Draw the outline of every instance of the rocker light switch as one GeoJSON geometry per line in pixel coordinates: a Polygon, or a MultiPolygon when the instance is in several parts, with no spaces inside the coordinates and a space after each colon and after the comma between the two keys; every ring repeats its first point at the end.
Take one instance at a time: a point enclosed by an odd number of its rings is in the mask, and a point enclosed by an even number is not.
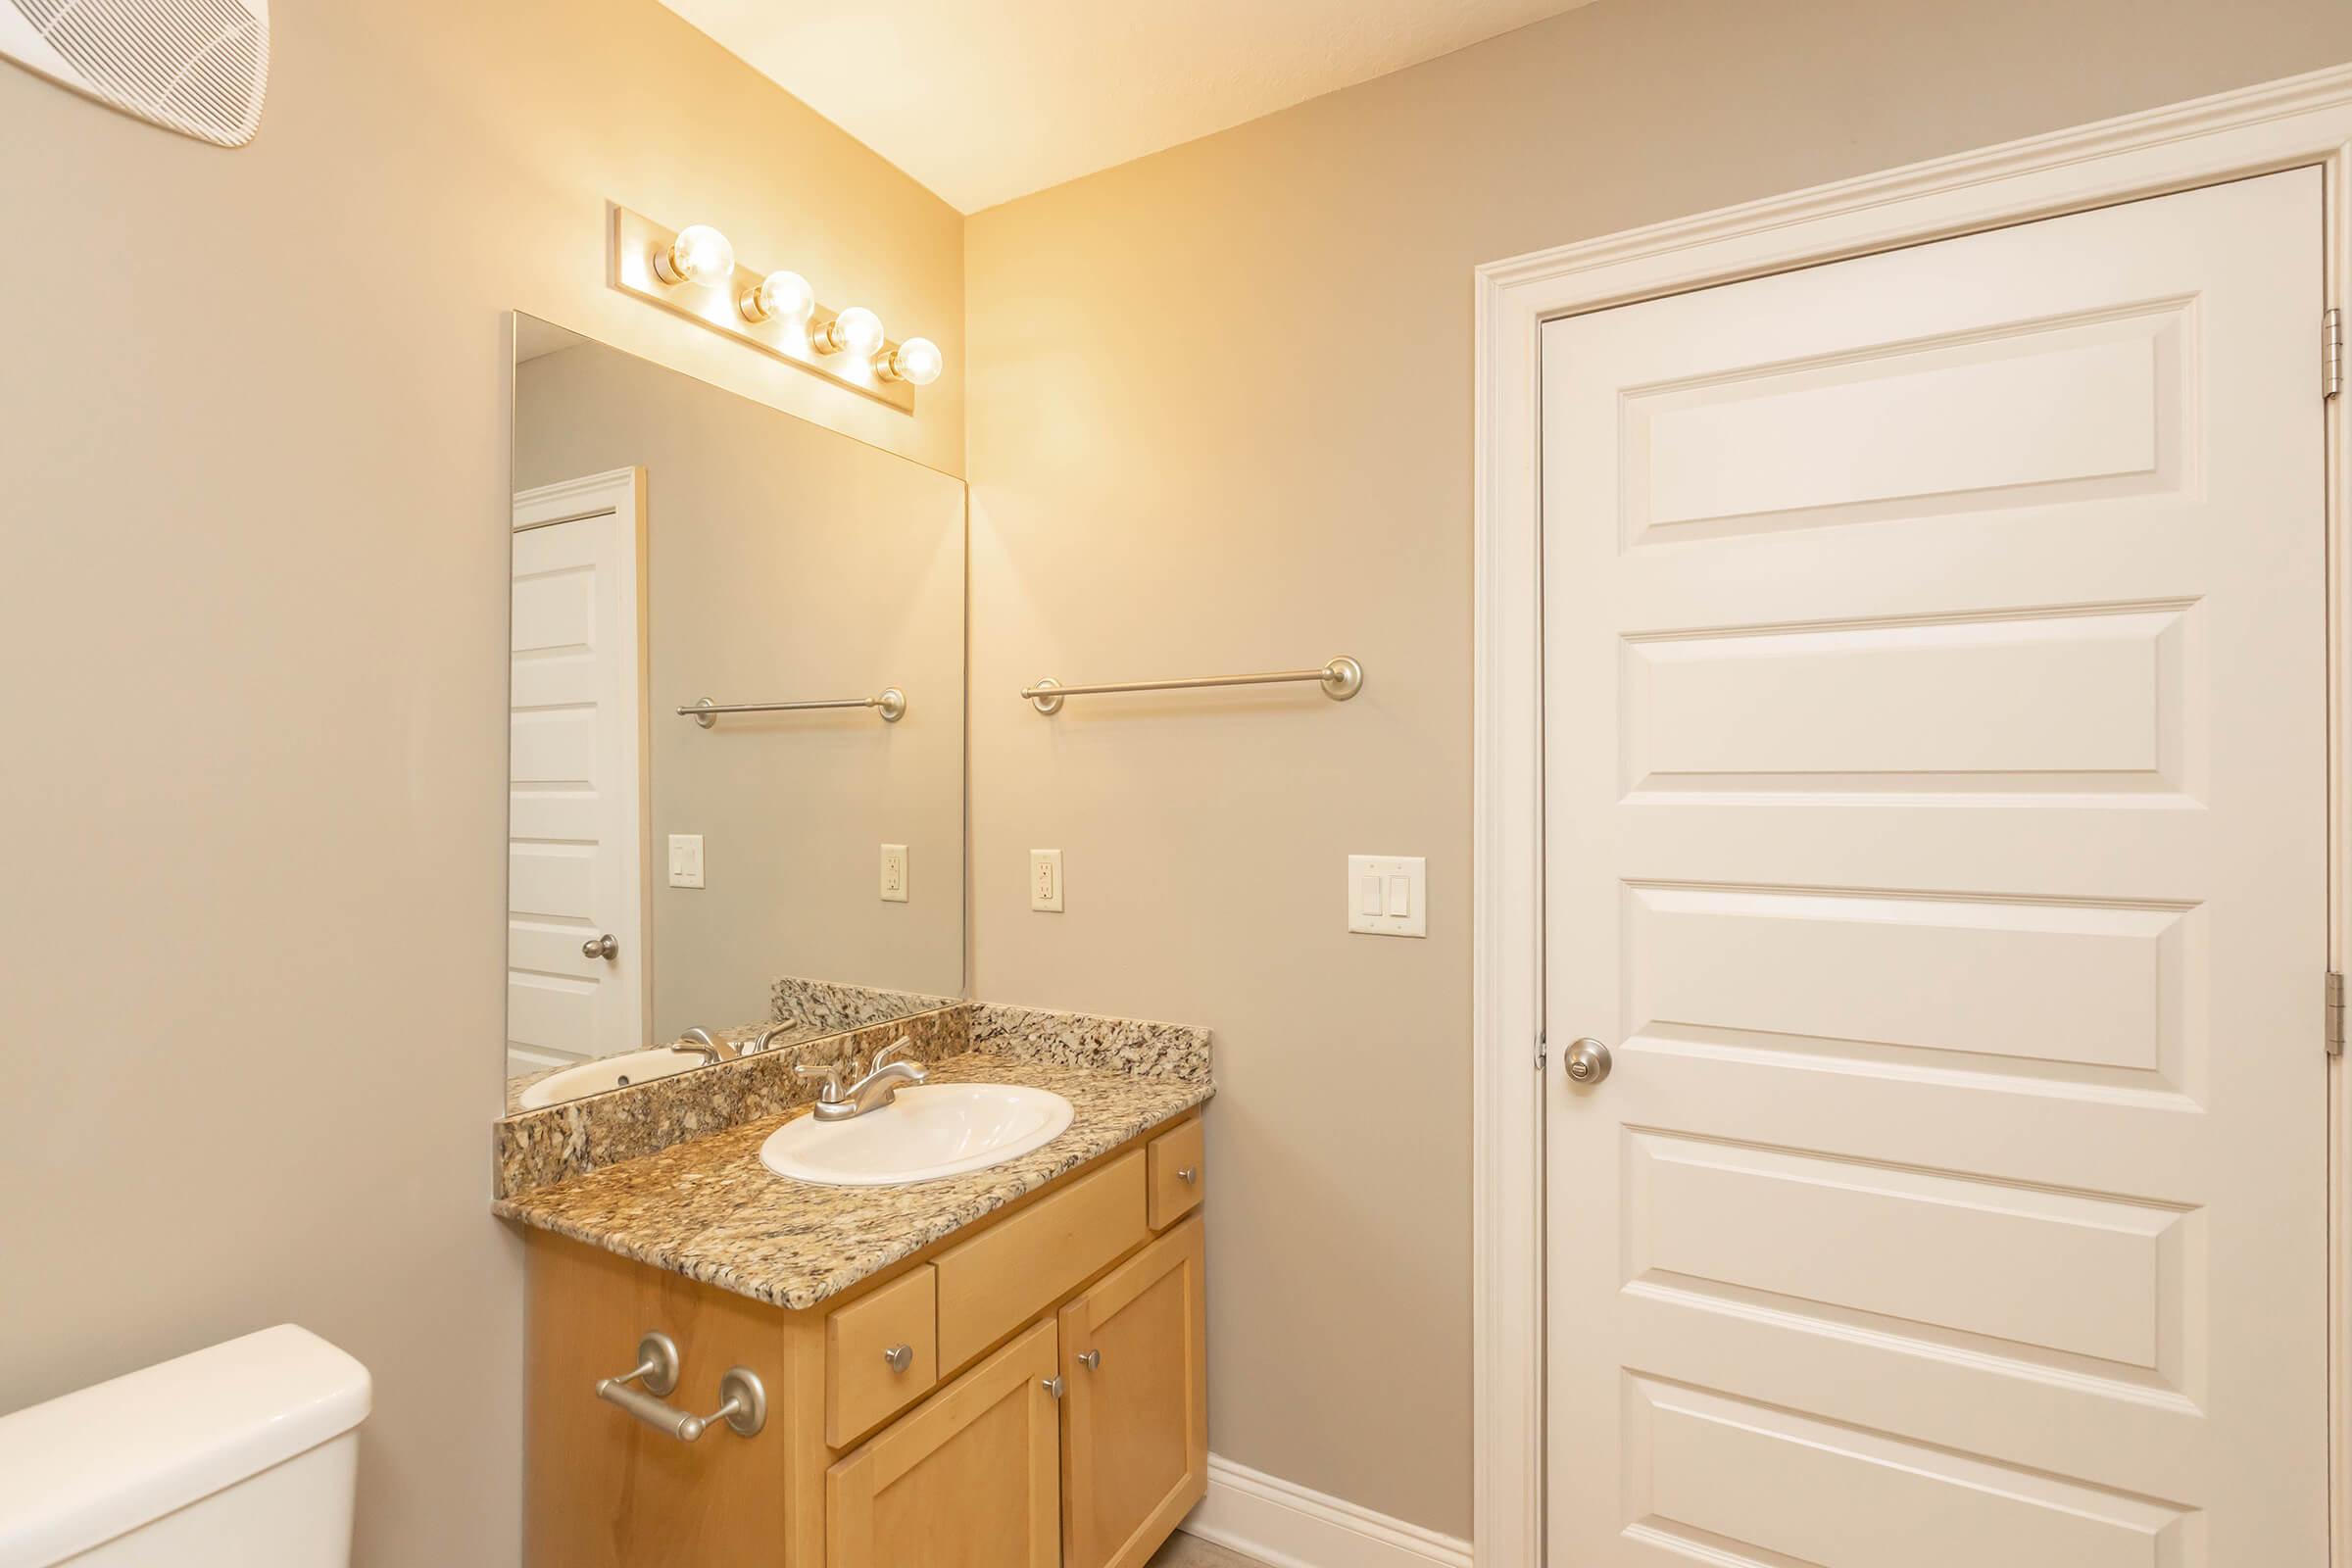
{"type": "Polygon", "coordinates": [[[1348,931],[1359,933],[1426,938],[1426,858],[1350,856],[1348,862],[1349,888],[1348,931]]]}

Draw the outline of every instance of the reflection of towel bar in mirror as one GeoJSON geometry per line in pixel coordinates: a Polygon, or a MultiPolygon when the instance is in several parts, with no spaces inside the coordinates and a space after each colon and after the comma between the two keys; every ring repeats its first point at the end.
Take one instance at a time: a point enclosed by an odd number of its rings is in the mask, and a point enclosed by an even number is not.
{"type": "Polygon", "coordinates": [[[884,721],[895,722],[906,712],[906,703],[904,691],[890,686],[873,697],[846,699],[718,705],[705,697],[692,706],[676,708],[675,711],[682,716],[692,716],[698,725],[706,729],[713,727],[716,714],[822,710],[876,709],[884,721]]]}
{"type": "Polygon", "coordinates": [[[1202,688],[1312,682],[1320,685],[1326,695],[1335,701],[1349,700],[1363,687],[1362,666],[1352,658],[1341,655],[1318,668],[1179,679],[1064,686],[1050,677],[1020,691],[1044,714],[1057,713],[1067,696],[1199,689],[1202,688]]]}

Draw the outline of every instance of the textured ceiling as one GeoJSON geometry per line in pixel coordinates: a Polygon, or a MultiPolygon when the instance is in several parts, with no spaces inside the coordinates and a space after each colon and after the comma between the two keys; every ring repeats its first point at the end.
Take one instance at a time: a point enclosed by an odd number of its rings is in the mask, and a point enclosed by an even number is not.
{"type": "Polygon", "coordinates": [[[967,213],[1153,152],[1572,9],[1585,0],[1206,0],[1140,5],[1130,0],[662,0],[671,9],[951,203],[967,213]]]}

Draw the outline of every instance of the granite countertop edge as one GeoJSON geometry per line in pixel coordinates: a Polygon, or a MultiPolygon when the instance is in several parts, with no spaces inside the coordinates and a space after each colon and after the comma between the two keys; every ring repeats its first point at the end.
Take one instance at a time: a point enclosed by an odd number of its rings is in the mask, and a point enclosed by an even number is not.
{"type": "Polygon", "coordinates": [[[1015,1082],[1053,1090],[1071,1100],[1071,1127],[1040,1149],[995,1167],[934,1181],[887,1187],[826,1187],[776,1176],[759,1161],[759,1148],[773,1131],[808,1108],[763,1118],[492,1203],[493,1214],[788,1310],[809,1309],[1213,1098],[1211,1080],[1154,1077],[972,1052],[934,1064],[930,1082],[1015,1082]]]}

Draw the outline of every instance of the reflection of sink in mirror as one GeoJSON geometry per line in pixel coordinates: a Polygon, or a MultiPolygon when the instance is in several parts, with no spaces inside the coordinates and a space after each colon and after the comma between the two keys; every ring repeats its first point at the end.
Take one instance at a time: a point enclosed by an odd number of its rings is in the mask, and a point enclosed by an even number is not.
{"type": "Polygon", "coordinates": [[[811,1115],[796,1118],[774,1133],[761,1148],[760,1158],[770,1171],[798,1180],[832,1186],[875,1186],[926,1181],[987,1168],[1043,1147],[1067,1127],[1073,1114],[1070,1102],[1060,1095],[1035,1088],[991,1084],[948,1084],[900,1089],[891,1104],[843,1121],[820,1122],[811,1115]]]}
{"type": "Polygon", "coordinates": [[[703,1065],[705,1059],[696,1054],[663,1048],[633,1052],[590,1061],[545,1077],[522,1091],[515,1102],[518,1109],[526,1110],[668,1076],[703,1065]]]}

